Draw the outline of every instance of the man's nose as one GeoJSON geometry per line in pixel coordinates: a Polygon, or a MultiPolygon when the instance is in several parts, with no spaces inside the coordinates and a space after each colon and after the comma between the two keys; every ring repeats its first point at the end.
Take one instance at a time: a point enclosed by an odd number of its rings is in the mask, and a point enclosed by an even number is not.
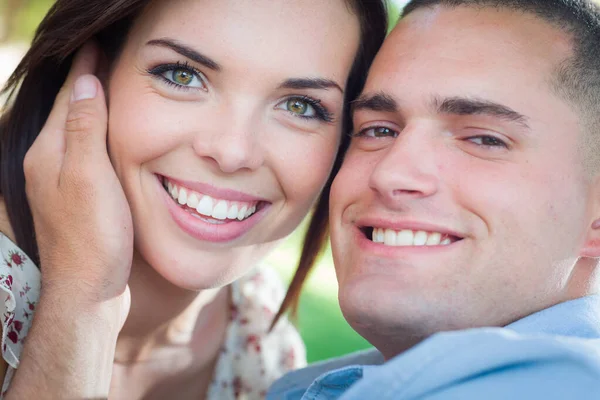
{"type": "Polygon", "coordinates": [[[428,129],[407,126],[399,135],[377,163],[370,177],[369,185],[388,206],[393,208],[399,202],[403,202],[410,199],[426,198],[436,193],[438,189],[439,179],[437,172],[435,144],[428,129]]]}

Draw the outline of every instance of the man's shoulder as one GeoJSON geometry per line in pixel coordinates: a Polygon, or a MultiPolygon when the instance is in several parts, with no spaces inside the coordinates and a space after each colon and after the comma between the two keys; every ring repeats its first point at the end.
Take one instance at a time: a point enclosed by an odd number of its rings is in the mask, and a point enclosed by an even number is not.
{"type": "Polygon", "coordinates": [[[475,369],[489,365],[500,364],[509,364],[538,361],[542,362],[547,360],[553,362],[560,360],[588,364],[600,372],[600,338],[588,338],[540,333],[523,333],[504,328],[479,328],[455,332],[438,333],[430,338],[431,346],[444,348],[448,350],[441,352],[446,357],[468,360],[482,360],[476,363],[466,363],[468,369],[475,369]]]}
{"type": "MultiPolygon", "coordinates": [[[[419,357],[418,352],[434,356],[439,347],[439,356],[443,358],[438,364],[443,364],[443,360],[463,360],[462,367],[467,371],[473,371],[505,365],[520,364],[524,363],[563,362],[576,363],[589,365],[596,372],[600,372],[600,338],[585,338],[537,333],[522,333],[504,328],[480,328],[454,332],[449,332],[436,334],[422,344],[423,349],[415,348],[415,355],[419,357]]],[[[452,373],[461,373],[459,366],[454,365],[452,373]]]]}
{"type": "MultiPolygon", "coordinates": [[[[438,333],[418,345],[383,364],[364,369],[364,376],[354,384],[335,395],[350,399],[376,398],[380,400],[423,398],[432,399],[453,399],[476,398],[499,399],[512,398],[577,399],[595,399],[600,390],[600,339],[518,332],[504,328],[480,328],[460,331],[438,333]]],[[[326,378],[332,372],[351,365],[367,365],[380,364],[383,360],[382,355],[375,350],[372,350],[314,364],[307,368],[289,373],[271,387],[267,399],[299,399],[314,382],[330,382],[326,378]]]]}
{"type": "Polygon", "coordinates": [[[600,390],[600,339],[581,338],[539,334],[524,334],[502,328],[484,328],[437,334],[378,368],[376,373],[366,376],[347,392],[345,399],[359,399],[367,393],[378,400],[410,398],[447,399],[472,398],[530,398],[563,399],[573,398],[592,399],[600,390]]]}
{"type": "Polygon", "coordinates": [[[352,365],[378,365],[383,364],[384,360],[383,355],[375,349],[369,349],[358,351],[347,355],[314,363],[304,368],[294,371],[288,373],[276,381],[271,387],[267,396],[267,400],[282,398],[282,395],[293,395],[294,392],[300,393],[304,393],[311,384],[320,376],[328,372],[352,365]]]}

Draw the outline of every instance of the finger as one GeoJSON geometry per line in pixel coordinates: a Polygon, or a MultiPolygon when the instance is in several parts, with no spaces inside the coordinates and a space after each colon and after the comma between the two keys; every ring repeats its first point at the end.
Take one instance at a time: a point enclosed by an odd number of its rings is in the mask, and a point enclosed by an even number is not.
{"type": "Polygon", "coordinates": [[[102,86],[97,78],[92,75],[83,75],[78,78],[74,85],[65,125],[65,134],[66,150],[61,174],[85,174],[105,162],[110,165],[108,157],[106,144],[107,126],[107,111],[102,86]]]}
{"type": "Polygon", "coordinates": [[[79,76],[93,71],[98,58],[98,50],[94,42],[88,42],[76,54],[69,73],[63,86],[59,92],[49,116],[42,130],[27,153],[24,161],[25,179],[35,186],[46,183],[57,183],[64,157],[65,150],[64,126],[69,108],[69,104],[73,83],[79,76]]]}
{"type": "Polygon", "coordinates": [[[74,58],[71,68],[68,75],[55,100],[54,104],[44,128],[44,130],[50,133],[61,132],[69,109],[69,105],[74,83],[78,77],[87,74],[94,74],[95,72],[99,57],[99,51],[95,42],[87,42],[77,53],[74,58]]]}

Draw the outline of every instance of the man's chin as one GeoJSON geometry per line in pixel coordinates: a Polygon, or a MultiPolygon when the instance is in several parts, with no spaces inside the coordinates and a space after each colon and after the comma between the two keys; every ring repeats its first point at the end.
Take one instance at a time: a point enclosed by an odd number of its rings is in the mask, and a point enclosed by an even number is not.
{"type": "Polygon", "coordinates": [[[386,311],[384,308],[376,309],[367,309],[355,307],[354,305],[348,304],[341,307],[344,316],[351,327],[361,336],[381,352],[387,361],[420,342],[428,336],[422,332],[413,331],[419,324],[406,323],[409,321],[400,321],[398,316],[386,311]]]}
{"type": "Polygon", "coordinates": [[[351,327],[365,338],[371,333],[380,334],[396,333],[404,318],[400,317],[405,312],[398,312],[403,310],[399,310],[397,304],[398,292],[393,292],[382,288],[382,285],[374,284],[370,285],[368,281],[363,281],[353,285],[341,285],[339,289],[338,297],[341,310],[345,318],[351,327]]]}
{"type": "Polygon", "coordinates": [[[382,352],[388,359],[390,354],[394,355],[421,341],[435,332],[447,330],[453,330],[457,327],[448,325],[448,316],[454,314],[442,300],[428,298],[423,295],[424,290],[418,288],[402,289],[395,286],[393,281],[389,280],[364,277],[360,280],[345,283],[340,285],[338,296],[341,310],[349,325],[359,334],[382,352]]]}

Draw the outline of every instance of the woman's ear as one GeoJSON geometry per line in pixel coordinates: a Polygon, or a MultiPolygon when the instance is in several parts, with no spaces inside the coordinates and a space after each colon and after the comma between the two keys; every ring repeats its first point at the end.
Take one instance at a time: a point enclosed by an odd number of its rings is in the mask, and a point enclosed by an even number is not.
{"type": "MultiPolygon", "coordinates": [[[[110,68],[111,70],[110,62],[104,50],[100,49],[99,53],[98,62],[96,69],[96,75],[102,85],[105,94],[108,94],[108,87],[110,76],[110,68]]],[[[108,96],[106,96],[107,101],[108,103],[108,96]]]]}

